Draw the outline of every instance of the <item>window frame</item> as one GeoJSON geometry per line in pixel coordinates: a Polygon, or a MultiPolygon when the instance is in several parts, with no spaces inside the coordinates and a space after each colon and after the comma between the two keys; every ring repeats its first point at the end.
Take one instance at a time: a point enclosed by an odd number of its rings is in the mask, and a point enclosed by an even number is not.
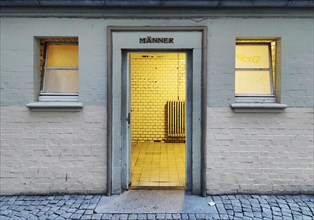
{"type": "MultiPolygon", "coordinates": [[[[47,69],[54,70],[75,70],[79,71],[79,66],[75,68],[71,67],[70,68],[60,67],[47,67],[48,53],[49,44],[50,45],[75,45],[79,46],[78,42],[61,42],[63,41],[57,42],[53,42],[55,41],[49,42],[49,41],[45,43],[44,54],[43,67],[42,74],[43,74],[42,78],[40,94],[40,101],[45,101],[47,100],[43,97],[47,96],[49,97],[51,96],[55,98],[56,99],[60,99],[62,100],[64,96],[71,97],[73,97],[75,99],[74,97],[78,97],[79,91],[77,93],[73,93],[45,92],[46,74],[47,69]]],[[[48,100],[52,99],[50,98],[46,99],[48,100]]]]}
{"type": "MultiPolygon", "coordinates": [[[[268,46],[268,50],[269,54],[268,58],[269,60],[269,68],[236,68],[236,62],[235,65],[235,74],[237,70],[238,71],[269,71],[269,75],[270,79],[269,82],[270,86],[271,94],[236,94],[235,92],[235,101],[241,103],[275,103],[276,101],[276,77],[277,71],[275,71],[275,76],[273,72],[275,67],[273,65],[272,42],[275,42],[275,62],[277,62],[277,40],[271,39],[236,39],[236,47],[239,45],[246,45],[255,46],[264,45],[268,46]]],[[[237,59],[235,56],[235,60],[237,59]]],[[[234,77],[236,80],[235,76],[234,77]]]]}
{"type": "Polygon", "coordinates": [[[248,43],[244,43],[240,42],[242,43],[237,43],[236,46],[240,45],[255,46],[261,46],[259,45],[267,46],[268,48],[268,52],[269,68],[235,68],[235,71],[268,71],[269,73],[270,93],[272,94],[257,94],[259,93],[253,94],[235,94],[236,97],[274,97],[274,91],[275,91],[273,79],[273,64],[272,59],[271,44],[269,43],[254,43],[256,42],[248,43]]]}
{"type": "MultiPolygon", "coordinates": [[[[239,38],[236,38],[236,45],[241,43],[252,44],[261,44],[265,43],[270,45],[271,52],[269,58],[271,60],[271,64],[272,70],[270,80],[272,80],[271,84],[273,93],[272,95],[265,95],[259,94],[256,96],[249,95],[247,96],[235,96],[235,103],[231,103],[230,106],[235,113],[279,113],[284,111],[288,106],[280,102],[281,100],[281,90],[280,92],[281,84],[281,38],[276,37],[264,38],[258,38],[243,37],[239,38]]],[[[234,77],[235,80],[235,74],[234,77]]]]}

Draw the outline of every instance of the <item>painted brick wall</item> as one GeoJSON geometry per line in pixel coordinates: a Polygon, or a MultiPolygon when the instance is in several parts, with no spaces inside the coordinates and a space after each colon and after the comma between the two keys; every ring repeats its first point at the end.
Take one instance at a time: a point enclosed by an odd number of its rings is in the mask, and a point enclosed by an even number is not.
{"type": "Polygon", "coordinates": [[[281,192],[286,193],[313,192],[313,85],[313,19],[297,15],[287,18],[287,14],[263,18],[264,15],[241,18],[241,12],[233,17],[226,13],[220,17],[196,19],[105,19],[47,18],[1,18],[0,32],[1,110],[1,181],[0,194],[24,193],[87,192],[103,192],[106,188],[106,144],[104,139],[106,135],[106,97],[107,93],[106,52],[106,26],[177,26],[208,26],[207,71],[207,103],[208,107],[207,126],[207,192],[212,194],[241,192],[268,193],[281,192]],[[279,114],[245,113],[233,113],[229,107],[234,100],[234,70],[235,38],[262,37],[281,37],[281,102],[288,105],[288,109],[279,114]],[[80,90],[79,99],[84,105],[84,110],[78,113],[62,112],[30,112],[24,105],[37,99],[39,88],[39,72],[36,72],[40,55],[35,52],[35,36],[40,37],[44,36],[78,37],[80,48],[80,90]],[[89,126],[93,131],[86,131],[89,126]]]}
{"type": "Polygon", "coordinates": [[[269,193],[284,193],[288,192],[301,193],[313,193],[314,183],[314,173],[313,122],[313,109],[307,108],[290,108],[282,113],[234,113],[230,108],[207,108],[207,129],[208,127],[207,144],[207,193],[211,194],[230,193],[254,193],[258,192],[269,193]]]}
{"type": "Polygon", "coordinates": [[[1,124],[0,177],[1,175],[0,188],[0,194],[42,194],[65,193],[106,193],[106,111],[104,107],[85,107],[82,112],[31,112],[25,107],[2,107],[0,120],[1,124]]]}
{"type": "Polygon", "coordinates": [[[41,21],[37,19],[1,18],[1,23],[0,30],[1,36],[0,40],[1,46],[0,56],[1,86],[1,105],[6,106],[24,106],[30,102],[38,100],[38,94],[40,90],[40,39],[51,37],[78,38],[79,44],[79,89],[80,91],[79,98],[85,105],[100,106],[105,106],[107,93],[106,86],[106,80],[107,76],[105,71],[106,67],[106,35],[104,29],[104,23],[97,20],[80,19],[76,20],[68,19],[45,19],[41,21]],[[81,25],[76,25],[78,21],[81,25]]]}
{"type": "Polygon", "coordinates": [[[185,100],[185,87],[186,65],[186,59],[185,54],[166,54],[132,54],[131,59],[131,79],[132,89],[131,93],[132,107],[132,141],[163,141],[168,139],[167,134],[167,113],[166,105],[167,101],[185,100]]]}

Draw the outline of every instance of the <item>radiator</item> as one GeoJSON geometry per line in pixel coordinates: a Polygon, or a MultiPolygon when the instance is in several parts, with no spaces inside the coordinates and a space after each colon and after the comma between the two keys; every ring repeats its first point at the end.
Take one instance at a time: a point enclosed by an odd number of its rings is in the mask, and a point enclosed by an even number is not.
{"type": "Polygon", "coordinates": [[[186,124],[185,123],[185,101],[167,101],[167,105],[168,125],[168,131],[167,133],[168,137],[185,137],[185,128],[186,124]]]}

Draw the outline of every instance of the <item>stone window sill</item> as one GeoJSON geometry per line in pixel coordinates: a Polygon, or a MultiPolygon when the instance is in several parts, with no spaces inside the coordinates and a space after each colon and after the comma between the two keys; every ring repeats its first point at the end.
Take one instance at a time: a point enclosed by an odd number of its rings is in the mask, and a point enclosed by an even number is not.
{"type": "Polygon", "coordinates": [[[25,106],[27,107],[32,111],[81,111],[83,107],[83,104],[80,102],[66,102],[62,101],[56,102],[58,101],[52,102],[52,101],[50,102],[35,102],[29,103],[25,106]]]}
{"type": "Polygon", "coordinates": [[[283,111],[287,106],[286,104],[272,103],[233,103],[232,102],[231,107],[234,111],[235,112],[255,112],[268,113],[266,112],[274,113],[278,113],[283,111]]]}

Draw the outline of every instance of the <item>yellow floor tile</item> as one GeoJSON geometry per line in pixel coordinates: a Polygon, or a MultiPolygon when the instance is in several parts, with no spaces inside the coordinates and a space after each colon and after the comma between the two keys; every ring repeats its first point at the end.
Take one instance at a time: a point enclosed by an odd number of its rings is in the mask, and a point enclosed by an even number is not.
{"type": "Polygon", "coordinates": [[[152,186],[156,187],[171,186],[185,186],[185,144],[177,143],[148,142],[140,143],[132,143],[132,186],[152,186]]]}

